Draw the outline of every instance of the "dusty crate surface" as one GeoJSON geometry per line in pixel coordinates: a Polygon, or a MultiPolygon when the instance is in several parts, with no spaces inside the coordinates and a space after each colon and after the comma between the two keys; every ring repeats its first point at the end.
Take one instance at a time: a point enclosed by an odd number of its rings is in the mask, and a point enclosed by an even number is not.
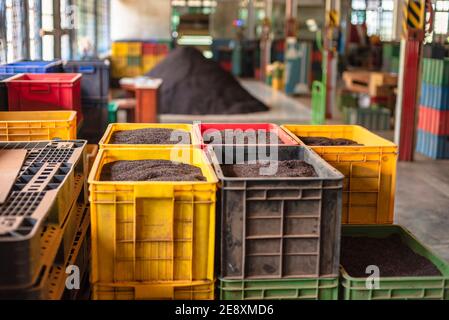
{"type": "Polygon", "coordinates": [[[236,162],[235,154],[244,154],[244,159],[256,159],[259,153],[254,148],[240,147],[233,147],[231,153],[228,147],[208,147],[209,153],[222,186],[220,190],[221,206],[221,258],[219,274],[224,280],[241,279],[275,279],[305,277],[318,277],[322,275],[338,275],[342,184],[343,176],[308,149],[304,147],[281,147],[275,151],[277,160],[281,161],[294,159],[305,161],[313,166],[318,177],[281,177],[231,178],[224,175],[220,163],[231,163],[236,162]]]}

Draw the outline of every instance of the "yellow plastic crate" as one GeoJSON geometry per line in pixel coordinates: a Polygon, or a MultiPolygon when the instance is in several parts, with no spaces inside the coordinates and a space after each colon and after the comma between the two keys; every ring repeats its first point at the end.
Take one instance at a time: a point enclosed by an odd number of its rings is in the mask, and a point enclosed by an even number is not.
{"type": "Polygon", "coordinates": [[[113,43],[112,44],[112,56],[115,57],[138,56],[142,56],[142,43],[140,42],[115,42],[113,43]]]}
{"type": "Polygon", "coordinates": [[[163,60],[165,59],[166,55],[167,54],[162,54],[160,55],[156,55],[155,58],[155,64],[157,64],[163,60]]]}
{"type": "Polygon", "coordinates": [[[127,55],[130,56],[142,56],[143,52],[142,51],[142,43],[140,42],[130,42],[128,43],[127,44],[127,55]]]}
{"type": "Polygon", "coordinates": [[[215,212],[217,179],[211,166],[202,150],[185,147],[160,147],[143,149],[101,149],[90,172],[89,181],[92,227],[92,283],[143,282],[161,282],[212,281],[214,276],[215,212]],[[103,165],[120,160],[169,160],[191,164],[200,168],[207,181],[203,182],[104,182],[99,180],[103,165]]]}
{"type": "Polygon", "coordinates": [[[141,66],[127,66],[124,72],[126,77],[135,77],[140,76],[143,74],[143,70],[141,66]]]}
{"type": "Polygon", "coordinates": [[[354,140],[364,146],[326,146],[310,147],[345,176],[343,194],[342,224],[392,224],[394,217],[394,203],[396,183],[396,172],[398,148],[395,144],[374,134],[360,126],[342,125],[325,125],[321,126],[303,125],[285,125],[281,127],[300,143],[305,145],[298,137],[318,136],[332,138],[344,138],[354,140]]]}
{"type": "Polygon", "coordinates": [[[156,64],[157,61],[155,56],[151,55],[144,55],[142,59],[143,71],[146,72],[150,71],[156,64]]]}
{"type": "Polygon", "coordinates": [[[198,281],[196,282],[189,282],[182,284],[140,284],[127,283],[121,284],[94,284],[93,289],[93,299],[96,300],[158,300],[214,300],[214,281],[198,281]]]}
{"type": "Polygon", "coordinates": [[[126,57],[128,53],[128,43],[124,42],[113,42],[112,45],[112,56],[115,57],[126,57]]]}
{"type": "Polygon", "coordinates": [[[189,133],[191,141],[189,145],[199,145],[198,139],[193,133],[192,125],[188,124],[163,124],[157,123],[145,124],[116,123],[109,125],[105,133],[99,143],[100,148],[109,148],[107,149],[116,148],[143,148],[154,147],[158,145],[134,145],[110,144],[113,134],[118,131],[124,131],[141,129],[154,128],[162,128],[179,130],[184,131],[189,133]]]}
{"type": "Polygon", "coordinates": [[[126,74],[127,66],[127,57],[117,57],[115,56],[111,58],[111,69],[112,77],[116,79],[121,78],[127,76],[126,74]]]}
{"type": "Polygon", "coordinates": [[[0,112],[0,141],[30,141],[51,140],[57,138],[68,140],[76,139],[77,131],[77,120],[75,111],[42,111],[36,112],[32,111],[16,112],[0,112]]]}

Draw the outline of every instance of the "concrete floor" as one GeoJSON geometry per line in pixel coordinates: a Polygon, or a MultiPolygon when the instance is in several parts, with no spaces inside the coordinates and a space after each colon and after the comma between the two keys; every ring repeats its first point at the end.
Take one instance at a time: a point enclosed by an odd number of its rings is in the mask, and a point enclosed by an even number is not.
{"type": "Polygon", "coordinates": [[[430,247],[449,262],[449,161],[433,161],[417,155],[416,161],[412,163],[408,163],[400,162],[398,165],[395,222],[408,228],[417,238],[430,247]]]}

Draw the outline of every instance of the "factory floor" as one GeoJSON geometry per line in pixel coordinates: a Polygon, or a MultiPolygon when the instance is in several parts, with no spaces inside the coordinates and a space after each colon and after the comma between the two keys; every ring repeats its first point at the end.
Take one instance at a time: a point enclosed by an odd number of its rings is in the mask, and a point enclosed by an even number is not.
{"type": "Polygon", "coordinates": [[[418,155],[413,163],[401,162],[398,165],[396,203],[396,215],[395,222],[406,227],[422,241],[429,246],[442,257],[449,261],[449,161],[436,161],[427,159],[418,155]]]}

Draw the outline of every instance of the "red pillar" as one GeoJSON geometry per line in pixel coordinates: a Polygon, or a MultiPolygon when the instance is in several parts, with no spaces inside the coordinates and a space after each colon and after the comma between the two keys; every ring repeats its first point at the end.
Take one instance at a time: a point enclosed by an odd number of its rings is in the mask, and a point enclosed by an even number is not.
{"type": "Polygon", "coordinates": [[[414,157],[415,143],[415,135],[416,121],[418,102],[418,95],[420,87],[419,83],[420,79],[420,65],[423,37],[423,32],[419,30],[415,31],[410,31],[405,46],[405,60],[403,77],[402,106],[400,135],[399,152],[399,161],[413,161],[414,157]]]}

